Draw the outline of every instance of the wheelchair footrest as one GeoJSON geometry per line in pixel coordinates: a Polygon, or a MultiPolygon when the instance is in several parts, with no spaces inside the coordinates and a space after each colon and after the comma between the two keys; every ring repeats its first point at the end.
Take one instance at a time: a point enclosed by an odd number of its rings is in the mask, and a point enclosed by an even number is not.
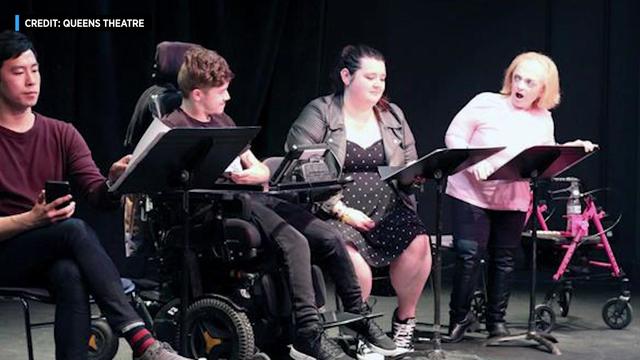
{"type": "Polygon", "coordinates": [[[324,329],[325,328],[331,328],[341,326],[367,318],[371,319],[383,316],[383,313],[374,313],[364,316],[363,315],[346,312],[327,311],[320,314],[324,329]]]}

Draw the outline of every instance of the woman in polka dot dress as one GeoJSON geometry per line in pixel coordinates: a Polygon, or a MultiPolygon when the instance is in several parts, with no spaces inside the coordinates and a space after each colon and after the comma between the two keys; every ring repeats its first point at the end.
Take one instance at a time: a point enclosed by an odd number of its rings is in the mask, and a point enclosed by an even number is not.
{"type": "Polygon", "coordinates": [[[394,339],[399,347],[411,350],[417,304],[431,269],[431,256],[428,236],[424,225],[417,215],[415,198],[410,194],[409,190],[394,182],[382,182],[377,171],[379,165],[402,166],[417,158],[414,138],[400,108],[388,102],[384,96],[386,72],[384,58],[378,51],[364,45],[354,46],[349,45],[343,49],[335,73],[335,93],[315,100],[306,106],[289,131],[286,146],[326,143],[332,155],[327,160],[329,166],[338,173],[351,176],[355,181],[347,185],[345,189],[318,204],[318,216],[326,218],[342,232],[360,284],[363,298],[367,299],[371,293],[372,279],[371,267],[389,266],[391,282],[398,296],[398,306],[393,316],[394,339]]]}

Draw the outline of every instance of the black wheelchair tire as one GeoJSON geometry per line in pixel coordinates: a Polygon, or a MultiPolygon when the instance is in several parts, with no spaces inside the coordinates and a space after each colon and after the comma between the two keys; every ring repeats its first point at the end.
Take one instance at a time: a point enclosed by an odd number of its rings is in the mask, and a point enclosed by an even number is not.
{"type": "Polygon", "coordinates": [[[205,358],[209,360],[227,359],[240,360],[250,360],[254,358],[255,352],[255,342],[252,326],[246,314],[238,311],[225,302],[218,299],[205,298],[195,302],[188,307],[185,318],[185,334],[180,348],[186,357],[197,358],[205,358]]]}
{"type": "Polygon", "coordinates": [[[119,346],[119,337],[115,335],[106,320],[102,319],[94,319],[91,321],[90,332],[90,337],[88,341],[88,354],[87,358],[90,360],[109,360],[114,358],[117,353],[119,346]]]}

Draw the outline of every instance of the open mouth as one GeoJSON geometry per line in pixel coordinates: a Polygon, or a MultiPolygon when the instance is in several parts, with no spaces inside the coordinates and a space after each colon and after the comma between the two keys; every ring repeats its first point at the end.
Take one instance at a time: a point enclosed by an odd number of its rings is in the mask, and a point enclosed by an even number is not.
{"type": "Polygon", "coordinates": [[[524,96],[522,93],[516,92],[515,95],[517,99],[521,99],[525,97],[524,96]]]}

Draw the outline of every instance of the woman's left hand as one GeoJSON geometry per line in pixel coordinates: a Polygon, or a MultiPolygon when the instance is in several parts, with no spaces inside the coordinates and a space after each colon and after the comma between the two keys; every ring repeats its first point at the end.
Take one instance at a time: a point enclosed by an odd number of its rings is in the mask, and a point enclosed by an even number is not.
{"type": "Polygon", "coordinates": [[[573,141],[562,144],[562,145],[567,146],[582,146],[586,152],[591,152],[595,150],[597,148],[599,148],[599,145],[587,140],[582,140],[578,139],[573,141]]]}

